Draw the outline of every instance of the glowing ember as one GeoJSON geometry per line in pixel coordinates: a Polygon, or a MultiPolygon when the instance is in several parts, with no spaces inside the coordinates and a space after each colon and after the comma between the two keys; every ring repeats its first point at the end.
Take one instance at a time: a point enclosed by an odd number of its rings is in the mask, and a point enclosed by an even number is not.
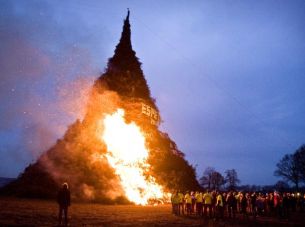
{"type": "Polygon", "coordinates": [[[149,165],[147,162],[148,150],[145,146],[145,139],[141,132],[139,127],[134,123],[126,124],[124,120],[124,112],[122,109],[118,109],[115,113],[106,116],[103,122],[104,124],[104,131],[102,137],[106,144],[108,152],[107,152],[106,156],[110,164],[115,170],[116,174],[120,177],[121,183],[127,198],[131,201],[137,204],[146,205],[150,199],[151,200],[160,199],[164,197],[164,193],[162,187],[156,183],[154,178],[151,176],[145,176],[145,174],[149,169],[149,165]]]}

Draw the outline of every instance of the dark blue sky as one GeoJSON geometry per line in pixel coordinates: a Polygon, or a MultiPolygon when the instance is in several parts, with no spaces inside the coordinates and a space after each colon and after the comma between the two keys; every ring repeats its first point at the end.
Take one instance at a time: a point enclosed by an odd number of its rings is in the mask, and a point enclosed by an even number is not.
{"type": "Polygon", "coordinates": [[[208,165],[223,173],[227,169],[236,168],[242,184],[273,184],[278,180],[272,175],[277,162],[285,153],[291,153],[305,142],[305,97],[304,93],[305,77],[305,1],[160,1],[94,1],[15,1],[1,0],[0,17],[0,161],[0,176],[15,177],[31,162],[64,134],[66,126],[82,115],[87,93],[94,80],[100,75],[120,38],[123,20],[127,12],[127,6],[131,9],[131,23],[133,47],[141,61],[152,94],[156,99],[163,121],[161,128],[173,138],[190,163],[197,166],[199,176],[208,165]]]}

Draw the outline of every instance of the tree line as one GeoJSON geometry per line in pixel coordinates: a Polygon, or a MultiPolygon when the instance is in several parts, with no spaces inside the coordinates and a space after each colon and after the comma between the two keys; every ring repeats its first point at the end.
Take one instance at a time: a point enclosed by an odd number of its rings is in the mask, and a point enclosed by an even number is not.
{"type": "Polygon", "coordinates": [[[305,144],[297,149],[294,153],[290,154],[285,154],[279,161],[276,165],[276,168],[273,175],[283,178],[273,185],[267,185],[263,186],[255,185],[240,185],[240,181],[238,177],[237,171],[234,169],[229,169],[225,171],[223,175],[212,167],[207,167],[204,171],[202,175],[199,180],[200,185],[204,188],[211,190],[220,190],[224,189],[229,190],[261,191],[270,191],[275,189],[279,191],[286,191],[290,189],[289,183],[293,183],[295,190],[299,191],[301,185],[305,186],[305,144]]]}
{"type": "Polygon", "coordinates": [[[219,190],[223,188],[224,187],[229,190],[236,190],[237,187],[240,182],[237,173],[235,169],[229,169],[225,171],[225,175],[224,176],[213,168],[214,167],[207,167],[204,171],[202,176],[199,180],[200,185],[204,188],[211,190],[219,190]]]}
{"type": "Polygon", "coordinates": [[[305,183],[305,145],[301,145],[295,152],[291,154],[285,154],[282,158],[276,165],[276,170],[274,171],[274,175],[280,177],[282,177],[283,180],[294,184],[296,190],[300,190],[299,189],[300,184],[305,183]]]}

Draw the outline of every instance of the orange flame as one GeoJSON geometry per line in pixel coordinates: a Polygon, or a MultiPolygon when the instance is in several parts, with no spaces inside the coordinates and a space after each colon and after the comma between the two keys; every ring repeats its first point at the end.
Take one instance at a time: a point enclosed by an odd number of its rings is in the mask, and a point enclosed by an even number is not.
{"type": "Polygon", "coordinates": [[[145,145],[145,138],[141,132],[140,128],[133,122],[129,124],[125,123],[124,118],[124,110],[118,109],[115,113],[107,115],[106,116],[103,121],[104,127],[102,138],[106,144],[108,150],[106,156],[110,164],[115,170],[120,179],[122,187],[128,199],[136,204],[144,205],[148,204],[149,200],[160,200],[166,195],[163,191],[163,188],[155,182],[155,178],[151,176],[145,176],[151,166],[147,162],[149,152],[145,145]]]}

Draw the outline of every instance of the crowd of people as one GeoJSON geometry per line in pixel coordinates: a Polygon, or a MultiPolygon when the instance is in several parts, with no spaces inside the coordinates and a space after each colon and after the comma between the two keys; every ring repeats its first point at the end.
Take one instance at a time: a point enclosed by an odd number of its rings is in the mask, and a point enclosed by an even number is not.
{"type": "Polygon", "coordinates": [[[250,214],[254,219],[258,216],[274,216],[285,219],[290,219],[290,212],[304,212],[305,208],[305,194],[297,193],[282,193],[276,192],[269,193],[247,192],[239,192],[231,191],[227,192],[211,191],[207,190],[205,193],[201,192],[190,192],[188,191],[184,194],[180,191],[173,192],[171,197],[172,207],[172,212],[176,215],[195,215],[210,218],[220,219],[229,218],[235,219],[237,213],[242,214],[243,218],[248,219],[250,214]]]}

